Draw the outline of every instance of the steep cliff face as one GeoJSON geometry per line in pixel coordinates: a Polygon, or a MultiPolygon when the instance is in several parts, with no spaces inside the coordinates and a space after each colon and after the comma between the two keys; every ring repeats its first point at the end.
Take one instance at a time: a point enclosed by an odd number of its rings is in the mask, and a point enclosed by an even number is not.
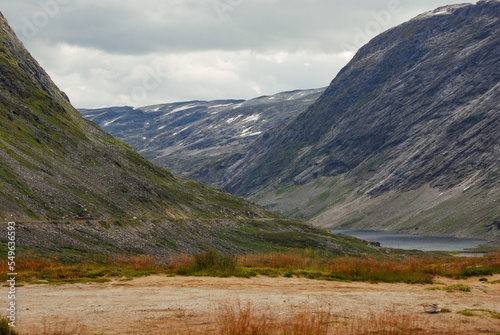
{"type": "Polygon", "coordinates": [[[228,100],[180,102],[136,108],[128,107],[116,107],[90,110],[86,109],[79,110],[84,117],[100,125],[103,129],[127,143],[148,159],[160,166],[164,167],[176,174],[189,178],[199,178],[198,173],[200,166],[206,165],[207,161],[216,160],[242,151],[244,147],[255,140],[260,134],[273,128],[302,112],[317,100],[324,90],[324,89],[300,90],[280,93],[270,96],[264,96],[249,100],[228,100]]]}
{"type": "Polygon", "coordinates": [[[247,148],[244,155],[218,162],[224,172],[216,174],[213,167],[206,168],[207,181],[236,194],[251,197],[270,208],[303,218],[313,218],[313,222],[323,225],[391,229],[426,233],[482,236],[497,239],[499,230],[495,224],[500,216],[500,144],[500,1],[494,0],[439,8],[421,15],[376,37],[360,50],[353,59],[338,75],[324,93],[309,109],[286,124],[264,134],[247,148]]]}

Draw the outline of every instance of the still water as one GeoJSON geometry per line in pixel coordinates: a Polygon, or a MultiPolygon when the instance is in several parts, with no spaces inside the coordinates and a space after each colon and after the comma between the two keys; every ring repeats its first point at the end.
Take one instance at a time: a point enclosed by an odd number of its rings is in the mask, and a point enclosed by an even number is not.
{"type": "Polygon", "coordinates": [[[357,230],[335,229],[329,229],[335,234],[339,233],[355,237],[364,240],[375,242],[379,242],[382,247],[396,248],[409,250],[436,251],[463,251],[467,249],[474,248],[486,242],[482,240],[447,237],[431,237],[406,234],[392,233],[380,231],[357,230]]]}

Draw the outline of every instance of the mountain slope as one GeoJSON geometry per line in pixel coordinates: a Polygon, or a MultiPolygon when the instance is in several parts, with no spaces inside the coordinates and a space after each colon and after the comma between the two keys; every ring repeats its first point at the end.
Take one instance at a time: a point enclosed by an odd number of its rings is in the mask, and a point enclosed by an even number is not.
{"type": "MultiPolygon", "coordinates": [[[[226,193],[173,175],[147,161],[128,146],[103,131],[94,123],[83,118],[71,105],[68,99],[24,48],[0,13],[0,221],[17,221],[16,234],[19,241],[19,252],[30,250],[46,254],[57,255],[61,259],[74,261],[89,260],[92,256],[101,261],[106,254],[147,254],[163,257],[180,253],[194,253],[209,249],[215,249],[225,253],[238,253],[275,250],[291,247],[303,248],[318,247],[329,253],[375,251],[368,244],[334,235],[298,221],[284,220],[254,204],[226,193]]],[[[6,251],[7,229],[0,231],[1,251],[6,251]]]]}
{"type": "Polygon", "coordinates": [[[196,177],[200,165],[204,165],[208,161],[239,152],[260,134],[271,129],[303,111],[319,98],[324,89],[284,92],[270,96],[265,96],[246,101],[240,100],[196,101],[172,103],[138,108],[126,107],[116,107],[90,110],[86,109],[78,110],[84,117],[100,125],[103,129],[132,146],[146,158],[176,174],[189,178],[196,177]]]}
{"type": "Polygon", "coordinates": [[[129,147],[104,132],[94,124],[83,119],[71,105],[64,93],[60,92],[44,71],[26,51],[2,18],[1,27],[0,72],[0,154],[2,183],[0,189],[0,220],[51,219],[70,217],[90,217],[105,218],[142,216],[219,217],[248,216],[270,215],[256,206],[221,192],[205,188],[201,185],[178,178],[146,161],[129,147]]]}
{"type": "Polygon", "coordinates": [[[286,124],[264,134],[245,150],[246,155],[221,161],[217,172],[212,166],[207,167],[205,181],[236,194],[250,197],[271,209],[302,218],[308,218],[318,225],[386,229],[441,235],[480,236],[495,240],[500,240],[500,144],[500,1],[494,0],[439,8],[379,35],[362,48],[353,59],[338,75],[320,98],[309,109],[286,124]]]}

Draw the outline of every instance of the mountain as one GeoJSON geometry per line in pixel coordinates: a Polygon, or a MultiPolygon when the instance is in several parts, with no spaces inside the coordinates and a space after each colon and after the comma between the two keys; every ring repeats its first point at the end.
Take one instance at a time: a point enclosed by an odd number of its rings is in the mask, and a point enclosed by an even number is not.
{"type": "Polygon", "coordinates": [[[238,153],[262,133],[271,129],[302,112],[318,99],[324,89],[300,90],[261,97],[246,101],[242,100],[193,101],[157,105],[138,108],[126,107],[116,107],[90,110],[86,109],[78,109],[82,116],[100,125],[103,129],[127,143],[149,160],[179,175],[186,177],[197,177],[197,172],[207,161],[238,153]]]}
{"type": "Polygon", "coordinates": [[[314,104],[293,119],[261,135],[240,153],[207,166],[200,173],[203,181],[235,194],[248,197],[269,209],[309,221],[319,226],[385,230],[447,236],[480,237],[500,243],[500,111],[500,1],[495,0],[443,7],[423,14],[376,37],[361,49],[314,104]]]}
{"type": "MultiPolygon", "coordinates": [[[[16,230],[20,251],[30,250],[73,260],[89,259],[92,255],[101,259],[106,254],[149,254],[163,257],[177,253],[193,253],[209,249],[214,249],[227,253],[275,250],[286,247],[319,247],[330,253],[354,252],[374,250],[366,244],[338,236],[298,221],[284,220],[254,204],[221,191],[176,176],[146,160],[127,145],[106,133],[94,123],[83,118],[71,105],[66,95],[61,92],[27,51],[9,26],[5,18],[0,13],[0,221],[14,221],[18,223],[16,230]]],[[[6,229],[0,233],[0,240],[7,241],[6,229]]]]}
{"type": "Polygon", "coordinates": [[[104,132],[94,124],[82,118],[71,105],[68,99],[55,85],[24,48],[7,25],[6,20],[2,18],[0,66],[0,157],[1,163],[0,220],[13,220],[77,218],[114,218],[140,216],[159,216],[212,218],[217,217],[259,217],[269,214],[254,205],[222,192],[208,190],[201,185],[179,178],[145,160],[128,146],[104,132]]]}

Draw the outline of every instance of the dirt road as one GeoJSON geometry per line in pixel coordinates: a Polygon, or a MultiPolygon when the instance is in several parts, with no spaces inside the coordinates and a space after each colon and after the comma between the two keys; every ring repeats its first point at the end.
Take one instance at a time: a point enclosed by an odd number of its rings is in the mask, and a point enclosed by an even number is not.
{"type": "MultiPolygon", "coordinates": [[[[442,278],[435,280],[447,285],[461,283],[471,286],[471,292],[428,290],[431,285],[348,283],[321,281],[297,278],[276,278],[260,277],[249,279],[237,278],[181,277],[151,276],[128,281],[115,281],[103,284],[45,285],[28,285],[18,288],[18,329],[23,334],[40,335],[44,327],[52,329],[66,327],[69,333],[78,334],[78,328],[84,334],[187,334],[186,329],[207,331],[213,329],[217,308],[224,304],[233,304],[238,301],[245,304],[249,302],[256,308],[271,308],[276,315],[286,315],[295,310],[308,307],[312,309],[329,309],[334,319],[348,323],[354,318],[362,318],[370,314],[391,313],[395,311],[415,314],[425,320],[423,327],[445,327],[459,324],[462,334],[500,334],[500,320],[492,317],[488,313],[478,312],[476,316],[464,316],[455,312],[467,309],[482,309],[500,312],[500,283],[492,284],[480,281],[476,278],[458,281],[442,278]],[[423,312],[422,303],[438,303],[453,313],[428,314],[423,312]]],[[[0,304],[7,307],[7,288],[2,286],[0,304]]],[[[489,277],[489,281],[500,280],[500,275],[489,277]]]]}

